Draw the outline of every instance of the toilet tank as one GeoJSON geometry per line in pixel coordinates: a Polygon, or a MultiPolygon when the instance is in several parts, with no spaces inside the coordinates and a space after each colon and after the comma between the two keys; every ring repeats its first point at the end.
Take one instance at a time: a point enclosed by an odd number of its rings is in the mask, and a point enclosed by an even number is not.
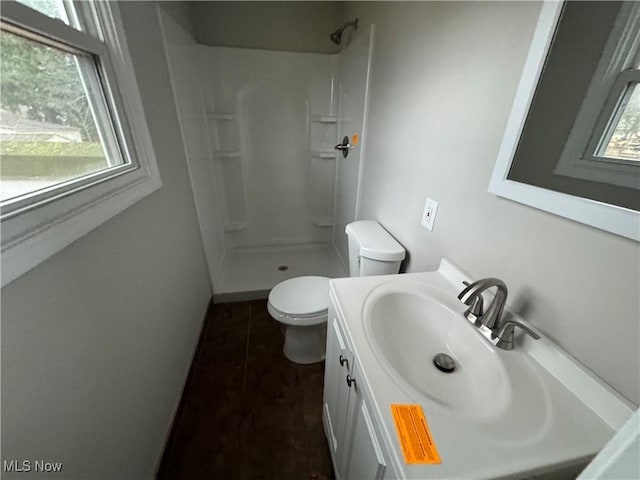
{"type": "Polygon", "coordinates": [[[390,274],[398,273],[402,261],[405,257],[405,250],[378,222],[369,220],[352,222],[346,226],[346,233],[348,237],[349,253],[349,273],[351,277],[390,274]]]}

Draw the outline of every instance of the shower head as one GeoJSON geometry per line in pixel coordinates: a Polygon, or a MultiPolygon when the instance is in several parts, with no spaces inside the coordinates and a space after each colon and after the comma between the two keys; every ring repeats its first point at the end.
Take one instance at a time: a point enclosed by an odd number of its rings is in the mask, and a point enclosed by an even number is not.
{"type": "Polygon", "coordinates": [[[353,26],[357,31],[358,25],[358,20],[357,18],[353,21],[347,22],[339,28],[330,34],[331,41],[337,45],[341,44],[343,31],[350,26],[353,26]]]}

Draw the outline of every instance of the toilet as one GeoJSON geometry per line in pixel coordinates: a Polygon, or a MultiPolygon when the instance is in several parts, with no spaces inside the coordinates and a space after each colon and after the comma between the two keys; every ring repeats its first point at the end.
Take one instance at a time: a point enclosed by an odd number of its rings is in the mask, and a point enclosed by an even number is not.
{"type": "MultiPolygon", "coordinates": [[[[269,293],[267,309],[272,317],[285,326],[285,340],[283,350],[285,357],[294,363],[309,364],[322,361],[325,357],[326,330],[329,302],[329,278],[318,276],[302,276],[280,282],[269,293]]],[[[350,223],[346,227],[349,249],[349,277],[393,274],[398,273],[402,261],[405,257],[405,249],[376,221],[366,220],[350,223]]]]}

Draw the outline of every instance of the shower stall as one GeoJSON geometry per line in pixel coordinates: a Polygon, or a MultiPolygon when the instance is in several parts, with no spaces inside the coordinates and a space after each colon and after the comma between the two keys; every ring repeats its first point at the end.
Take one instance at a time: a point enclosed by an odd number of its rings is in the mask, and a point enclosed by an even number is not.
{"type": "MultiPolygon", "coordinates": [[[[348,263],[345,226],[357,217],[359,182],[363,158],[362,143],[371,48],[372,30],[361,31],[340,54],[303,53],[200,45],[158,6],[168,62],[202,237],[214,294],[219,299],[236,300],[260,297],[281,280],[301,275],[346,276],[348,263]],[[338,155],[334,147],[343,136],[349,137],[349,156],[338,155]]],[[[330,38],[341,40],[336,31],[330,38]]]]}

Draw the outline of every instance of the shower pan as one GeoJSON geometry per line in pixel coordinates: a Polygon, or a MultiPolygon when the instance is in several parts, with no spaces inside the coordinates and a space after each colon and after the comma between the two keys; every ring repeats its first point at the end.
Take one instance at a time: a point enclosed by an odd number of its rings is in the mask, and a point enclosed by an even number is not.
{"type": "MultiPolygon", "coordinates": [[[[362,166],[362,143],[373,28],[362,29],[338,55],[206,46],[197,44],[191,36],[159,8],[165,46],[203,241],[214,295],[217,300],[237,300],[265,297],[267,292],[280,281],[299,275],[346,276],[346,224],[356,219],[359,182],[362,166]],[[345,158],[334,149],[338,139],[346,135],[360,140],[345,158]]],[[[349,22],[332,34],[340,33],[355,22],[349,22]]]]}

